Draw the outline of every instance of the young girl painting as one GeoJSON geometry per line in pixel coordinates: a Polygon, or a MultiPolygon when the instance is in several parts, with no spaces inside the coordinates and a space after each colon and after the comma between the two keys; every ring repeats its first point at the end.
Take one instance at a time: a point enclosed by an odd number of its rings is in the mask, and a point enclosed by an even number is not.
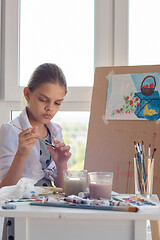
{"type": "Polygon", "coordinates": [[[67,92],[67,86],[64,74],[60,68],[54,64],[46,63],[37,67],[33,73],[29,81],[28,86],[24,88],[24,96],[27,102],[27,106],[26,107],[17,118],[8,123],[3,124],[0,131],[0,187],[14,185],[23,177],[34,179],[37,181],[36,185],[51,186],[51,181],[53,181],[57,187],[63,187],[63,170],[67,169],[67,162],[71,156],[70,147],[63,142],[61,127],[57,124],[51,122],[51,120],[58,111],[62,103],[67,92]],[[44,141],[48,142],[53,145],[51,146],[46,145],[44,141]]]}

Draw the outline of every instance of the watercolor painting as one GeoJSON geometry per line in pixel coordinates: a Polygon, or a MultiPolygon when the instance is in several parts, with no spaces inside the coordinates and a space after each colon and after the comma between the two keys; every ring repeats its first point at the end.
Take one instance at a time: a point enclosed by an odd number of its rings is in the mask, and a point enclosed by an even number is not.
{"type": "Polygon", "coordinates": [[[113,74],[108,77],[109,81],[107,97],[106,110],[106,119],[111,120],[158,120],[160,117],[160,93],[159,95],[160,87],[160,71],[155,73],[145,73],[123,74],[113,74]]]}

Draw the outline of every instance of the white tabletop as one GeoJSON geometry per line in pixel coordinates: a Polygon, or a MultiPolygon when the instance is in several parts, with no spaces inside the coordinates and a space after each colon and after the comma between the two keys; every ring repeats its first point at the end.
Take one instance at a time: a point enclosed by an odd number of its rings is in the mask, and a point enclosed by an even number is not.
{"type": "Polygon", "coordinates": [[[83,219],[94,219],[92,218],[101,219],[120,219],[139,220],[160,220],[160,207],[156,207],[152,206],[144,209],[141,209],[137,212],[133,212],[113,211],[93,210],[83,209],[61,208],[54,207],[34,206],[23,204],[17,204],[17,205],[16,209],[5,210],[1,208],[0,209],[0,216],[5,217],[21,217],[42,218],[54,218],[83,219]]]}

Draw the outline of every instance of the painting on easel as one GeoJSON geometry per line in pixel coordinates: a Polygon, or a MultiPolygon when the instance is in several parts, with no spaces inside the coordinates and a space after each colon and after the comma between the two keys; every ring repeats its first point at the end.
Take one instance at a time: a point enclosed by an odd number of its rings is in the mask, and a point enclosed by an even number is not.
{"type": "Polygon", "coordinates": [[[107,120],[158,120],[160,117],[160,93],[159,95],[160,87],[160,72],[156,72],[152,73],[144,73],[122,74],[110,74],[106,77],[109,81],[106,109],[106,114],[105,116],[107,120]]]}

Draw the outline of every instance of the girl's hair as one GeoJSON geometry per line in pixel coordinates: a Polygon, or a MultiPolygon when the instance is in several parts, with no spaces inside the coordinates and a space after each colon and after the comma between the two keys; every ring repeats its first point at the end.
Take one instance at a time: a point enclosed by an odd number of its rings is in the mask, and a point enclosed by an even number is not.
{"type": "Polygon", "coordinates": [[[28,83],[28,88],[29,88],[31,92],[35,90],[37,88],[42,84],[48,82],[55,84],[59,84],[61,86],[65,88],[65,93],[67,93],[67,86],[66,79],[64,75],[62,70],[56,64],[48,63],[44,63],[37,67],[32,74],[28,83]]]}

